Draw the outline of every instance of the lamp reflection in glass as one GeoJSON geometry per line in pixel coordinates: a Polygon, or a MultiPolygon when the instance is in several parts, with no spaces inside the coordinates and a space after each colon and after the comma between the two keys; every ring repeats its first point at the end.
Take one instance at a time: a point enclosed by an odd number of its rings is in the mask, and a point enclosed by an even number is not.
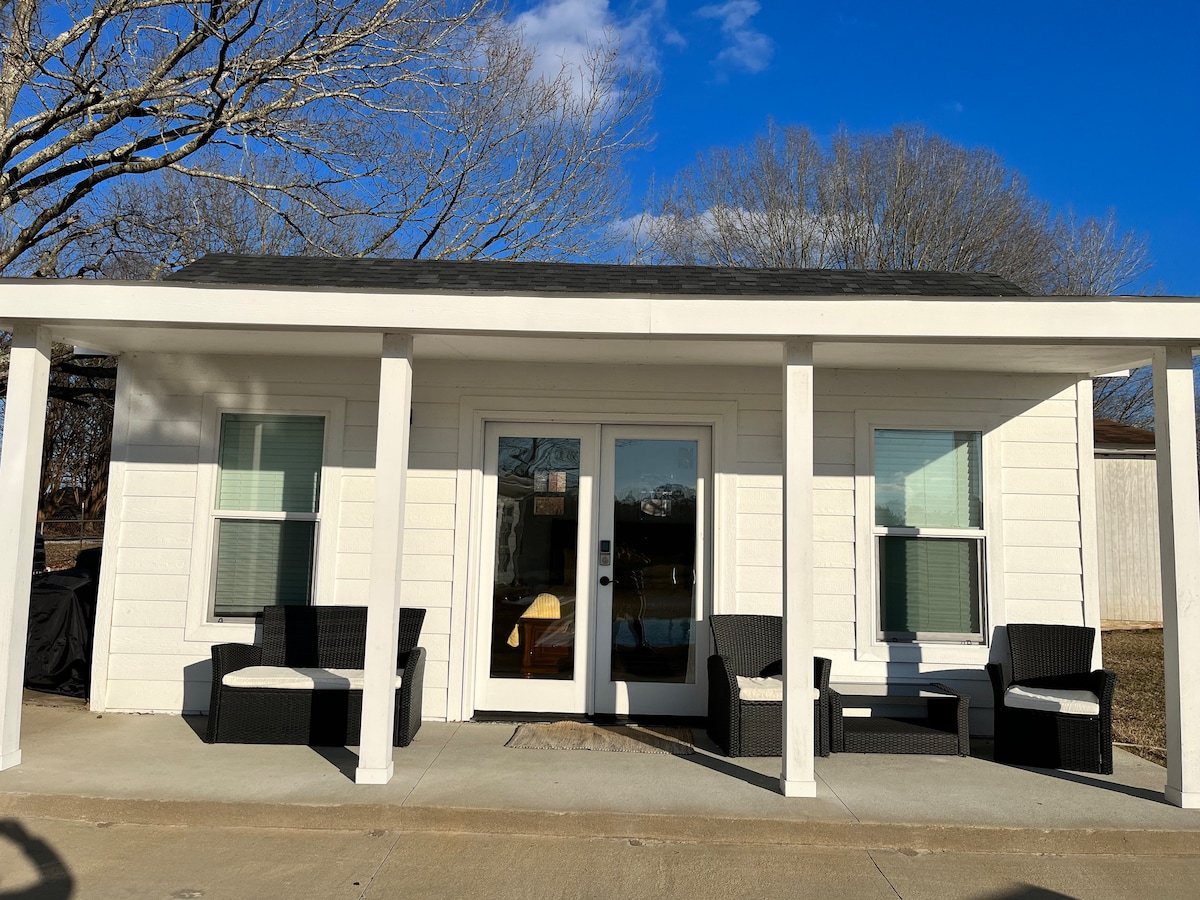
{"type": "Polygon", "coordinates": [[[559,597],[550,593],[540,593],[519,618],[507,640],[509,646],[521,649],[521,663],[518,677],[533,678],[569,679],[573,677],[573,655],[572,618],[569,610],[564,618],[563,603],[559,597]]]}
{"type": "MultiPolygon", "coordinates": [[[[556,620],[562,618],[560,599],[555,594],[541,593],[534,600],[519,618],[522,620],[556,620]]],[[[520,636],[521,624],[519,620],[511,632],[507,641],[508,645],[514,648],[520,646],[520,636]]]]}

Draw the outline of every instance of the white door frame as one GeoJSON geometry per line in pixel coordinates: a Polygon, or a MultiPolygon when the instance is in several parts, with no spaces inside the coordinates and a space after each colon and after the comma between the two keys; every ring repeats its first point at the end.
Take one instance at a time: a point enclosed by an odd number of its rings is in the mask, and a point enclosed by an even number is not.
{"type": "Polygon", "coordinates": [[[483,577],[481,555],[493,552],[483,541],[482,528],[484,427],[486,421],[542,423],[619,424],[672,424],[709,425],[712,429],[712,486],[709,519],[711,531],[710,607],[705,614],[735,610],[736,495],[737,487],[737,402],[725,399],[697,400],[618,398],[577,395],[573,392],[552,398],[526,396],[462,395],[459,406],[459,459],[454,524],[457,537],[450,614],[453,635],[448,676],[449,710],[457,710],[458,720],[471,720],[479,706],[475,696],[476,672],[486,648],[480,644],[479,612],[480,582],[483,577]]]}
{"type": "Polygon", "coordinates": [[[480,565],[489,572],[480,571],[477,627],[479,648],[488,658],[478,660],[476,695],[482,708],[497,710],[518,709],[523,712],[585,712],[590,704],[593,670],[591,654],[595,581],[589,574],[595,567],[593,534],[595,530],[599,439],[599,425],[572,425],[542,422],[526,423],[493,421],[485,424],[484,486],[480,511],[482,549],[486,551],[479,557],[480,565]],[[578,439],[580,443],[578,496],[578,516],[573,605],[573,677],[569,680],[553,678],[494,678],[490,676],[491,636],[493,628],[493,604],[490,600],[495,580],[487,576],[495,564],[496,524],[495,503],[498,492],[498,449],[500,436],[522,438],[557,438],[578,439]]]}
{"type": "MultiPolygon", "coordinates": [[[[614,538],[614,512],[616,445],[618,440],[629,438],[643,440],[694,440],[697,445],[696,467],[697,489],[696,557],[693,584],[693,608],[698,612],[692,638],[692,681],[684,683],[614,681],[603,677],[611,673],[612,640],[602,637],[612,633],[613,585],[594,585],[593,621],[594,682],[589,713],[625,715],[646,712],[661,714],[666,709],[677,715],[697,716],[705,714],[707,698],[707,657],[710,644],[706,619],[710,613],[711,554],[713,522],[711,496],[712,469],[711,460],[712,431],[710,427],[675,424],[653,425],[610,424],[602,427],[599,463],[601,467],[597,506],[597,530],[593,541],[614,538]]],[[[593,578],[612,573],[612,567],[595,570],[593,578]]]]}

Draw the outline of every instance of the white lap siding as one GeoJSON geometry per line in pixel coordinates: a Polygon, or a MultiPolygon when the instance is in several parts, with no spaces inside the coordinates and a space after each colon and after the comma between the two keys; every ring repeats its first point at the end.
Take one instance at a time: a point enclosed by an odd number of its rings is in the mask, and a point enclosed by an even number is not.
{"type": "MultiPolygon", "coordinates": [[[[365,605],[370,572],[379,363],[364,359],[197,357],[140,354],[121,361],[129,383],[128,436],[114,454],[118,491],[105,555],[116,554],[111,596],[101,596],[98,636],[108,644],[109,664],[100,666],[98,706],[115,710],[201,711],[208,706],[210,642],[187,639],[187,605],[207,602],[192,578],[192,529],[197,510],[208,510],[196,497],[204,393],[264,393],[288,396],[337,397],[345,402],[344,441],[338,509],[323,511],[323,528],[337,528],[333,566],[332,595],[317,597],[322,604],[365,605]]],[[[417,360],[414,377],[402,604],[428,609],[421,642],[428,652],[424,701],[425,717],[455,719],[471,712],[467,653],[474,645],[468,535],[455,530],[477,517],[458,514],[477,460],[460,474],[460,453],[474,438],[459,431],[470,398],[511,399],[514,406],[552,398],[557,409],[579,410],[579,421],[599,421],[626,402],[668,416],[690,402],[736,408],[736,450],[718,474],[734,507],[719,512],[714,543],[721,576],[712,601],[714,612],[781,612],[782,415],[778,367],[608,366],[417,360]]],[[[1074,381],[1071,377],[817,370],[815,382],[815,641],[818,653],[834,658],[834,679],[900,676],[939,666],[859,659],[855,617],[873,601],[870,576],[856,577],[856,413],[861,410],[912,411],[916,428],[923,412],[983,413],[1000,420],[1001,486],[992,486],[987,500],[1002,504],[1003,534],[988,536],[1003,557],[1003,584],[989,585],[1007,620],[1083,621],[1079,514],[1078,435],[1074,381]]],[[[966,672],[982,702],[981,672],[966,672]]]]}

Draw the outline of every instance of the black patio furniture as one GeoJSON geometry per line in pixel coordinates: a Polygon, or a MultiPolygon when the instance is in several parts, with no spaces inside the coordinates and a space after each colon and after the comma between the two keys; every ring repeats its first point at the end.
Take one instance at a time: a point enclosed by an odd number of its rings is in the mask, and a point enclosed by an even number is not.
{"type": "MultiPolygon", "coordinates": [[[[709,689],[707,730],[710,737],[727,756],[781,756],[783,737],[783,704],[781,699],[748,699],[743,697],[737,678],[768,679],[782,674],[782,617],[767,615],[734,614],[710,616],[715,652],[708,660],[709,689]]],[[[814,752],[821,757],[830,754],[829,699],[830,659],[814,657],[814,752]]]]}
{"type": "Polygon", "coordinates": [[[1091,669],[1096,629],[1082,626],[1032,624],[1011,624],[1006,627],[1012,663],[1007,681],[1001,663],[990,663],[986,666],[993,688],[995,704],[995,759],[1000,762],[1105,774],[1112,774],[1112,704],[1117,676],[1111,670],[1091,669]]]}
{"type": "MultiPolygon", "coordinates": [[[[212,647],[212,691],[206,740],[210,743],[306,744],[316,746],[359,745],[363,689],[349,686],[364,668],[367,614],[366,607],[312,606],[281,606],[265,608],[262,621],[262,645],[223,644],[212,647]],[[313,688],[225,685],[228,674],[262,665],[287,675],[289,670],[337,670],[330,675],[317,671],[315,676],[327,683],[313,688]]],[[[417,645],[426,610],[402,607],[399,611],[399,643],[396,668],[401,681],[395,692],[394,746],[407,747],[420,727],[425,650],[417,645]]]]}
{"type": "Polygon", "coordinates": [[[833,752],[855,752],[864,753],[970,755],[969,714],[969,696],[943,683],[839,683],[831,691],[831,748],[833,752]],[[846,709],[870,709],[871,715],[844,715],[846,709]]]}

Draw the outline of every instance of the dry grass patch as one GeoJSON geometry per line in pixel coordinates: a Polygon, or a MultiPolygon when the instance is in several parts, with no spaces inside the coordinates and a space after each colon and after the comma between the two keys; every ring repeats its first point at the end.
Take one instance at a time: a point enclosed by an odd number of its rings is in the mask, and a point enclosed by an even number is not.
{"type": "Polygon", "coordinates": [[[1161,629],[1133,631],[1105,631],[1102,636],[1104,665],[1118,674],[1113,710],[1113,727],[1114,741],[1132,752],[1161,765],[1166,765],[1165,689],[1163,659],[1163,633],[1161,629]]]}

